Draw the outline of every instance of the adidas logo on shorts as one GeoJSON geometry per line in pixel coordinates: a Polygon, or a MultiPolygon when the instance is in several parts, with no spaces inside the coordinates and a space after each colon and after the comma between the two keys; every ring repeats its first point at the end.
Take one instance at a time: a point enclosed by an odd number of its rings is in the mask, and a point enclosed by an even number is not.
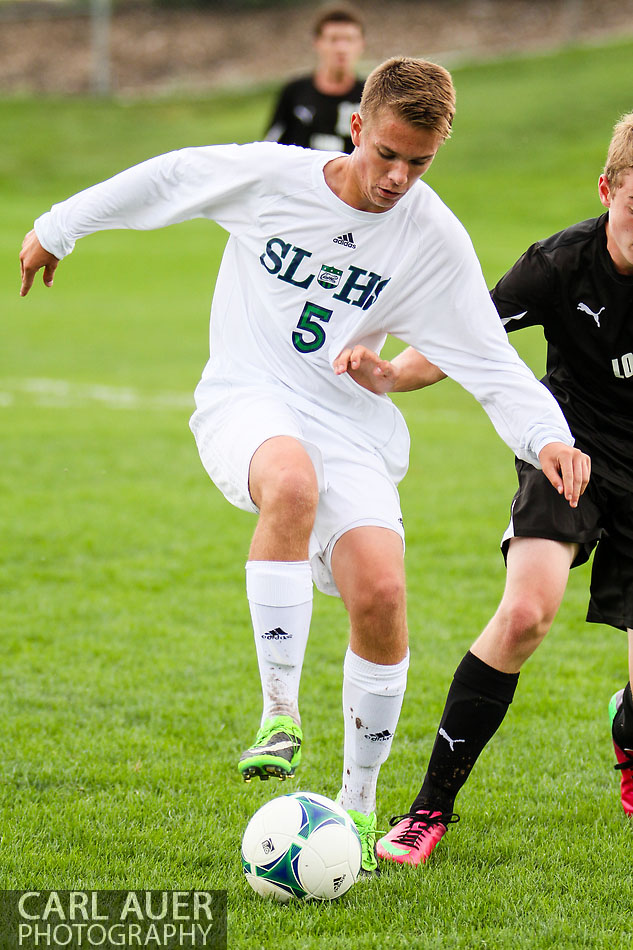
{"type": "Polygon", "coordinates": [[[333,239],[333,243],[336,243],[349,248],[355,249],[357,245],[354,242],[352,231],[348,233],[338,236],[333,239]]]}

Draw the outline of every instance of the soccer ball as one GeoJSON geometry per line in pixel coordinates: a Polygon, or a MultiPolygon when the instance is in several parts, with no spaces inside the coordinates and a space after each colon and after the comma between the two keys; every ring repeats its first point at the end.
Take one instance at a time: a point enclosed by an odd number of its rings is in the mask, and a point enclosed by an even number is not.
{"type": "Polygon", "coordinates": [[[294,897],[327,900],[337,899],[347,892],[356,881],[361,864],[361,842],[353,821],[342,807],[322,795],[309,792],[297,792],[276,798],[261,807],[252,817],[245,830],[242,842],[242,863],[246,879],[257,893],[285,902],[294,897]]]}

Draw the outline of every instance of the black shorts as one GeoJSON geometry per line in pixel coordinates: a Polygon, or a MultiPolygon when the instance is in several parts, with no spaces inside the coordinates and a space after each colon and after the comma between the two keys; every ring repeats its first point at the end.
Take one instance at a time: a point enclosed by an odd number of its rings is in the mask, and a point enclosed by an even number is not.
{"type": "Polygon", "coordinates": [[[589,484],[575,509],[557,492],[540,470],[525,462],[516,459],[519,488],[512,502],[510,523],[500,545],[505,559],[511,537],[534,537],[579,544],[579,551],[571,567],[585,563],[596,547],[591,574],[590,601],[586,618],[588,622],[605,623],[621,629],[633,628],[633,493],[610,482],[596,473],[592,474],[589,484]]]}

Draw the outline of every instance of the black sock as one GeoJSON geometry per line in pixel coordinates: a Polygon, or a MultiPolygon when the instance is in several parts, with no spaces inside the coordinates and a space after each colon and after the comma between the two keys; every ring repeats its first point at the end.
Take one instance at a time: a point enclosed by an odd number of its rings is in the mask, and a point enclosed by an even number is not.
{"type": "Polygon", "coordinates": [[[622,706],[614,718],[612,730],[613,737],[621,749],[629,749],[633,748],[633,697],[631,691],[630,681],[624,689],[622,706]]]}
{"type": "Polygon", "coordinates": [[[411,807],[411,811],[432,807],[447,813],[452,811],[456,795],[466,781],[480,753],[499,727],[513,698],[519,675],[501,672],[486,664],[469,651],[458,666],[451,685],[423,784],[411,807]]]}

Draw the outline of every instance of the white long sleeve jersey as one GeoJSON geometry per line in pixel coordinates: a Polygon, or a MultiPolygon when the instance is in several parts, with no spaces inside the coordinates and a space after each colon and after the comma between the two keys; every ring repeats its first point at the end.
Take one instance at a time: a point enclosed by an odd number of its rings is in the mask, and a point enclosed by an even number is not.
{"type": "Polygon", "coordinates": [[[362,212],[341,201],[325,183],[324,168],[334,155],[266,142],[189,148],[155,157],[56,205],[34,223],[42,247],[61,259],[72,251],[76,240],[98,230],[123,228],[152,229],[199,217],[214,220],[229,232],[213,298],[210,329],[210,356],[196,391],[197,408],[211,407],[231,389],[278,390],[289,404],[315,416],[333,417],[352,440],[380,452],[404,423],[389,397],[378,397],[358,386],[346,375],[335,377],[331,363],[344,346],[361,343],[379,352],[389,333],[417,349],[475,396],[487,412],[496,430],[516,455],[538,466],[538,452],[550,441],[574,442],[558,404],[511,347],[489,295],[477,258],[465,229],[429,186],[419,180],[393,208],[382,213],[362,212]]]}

